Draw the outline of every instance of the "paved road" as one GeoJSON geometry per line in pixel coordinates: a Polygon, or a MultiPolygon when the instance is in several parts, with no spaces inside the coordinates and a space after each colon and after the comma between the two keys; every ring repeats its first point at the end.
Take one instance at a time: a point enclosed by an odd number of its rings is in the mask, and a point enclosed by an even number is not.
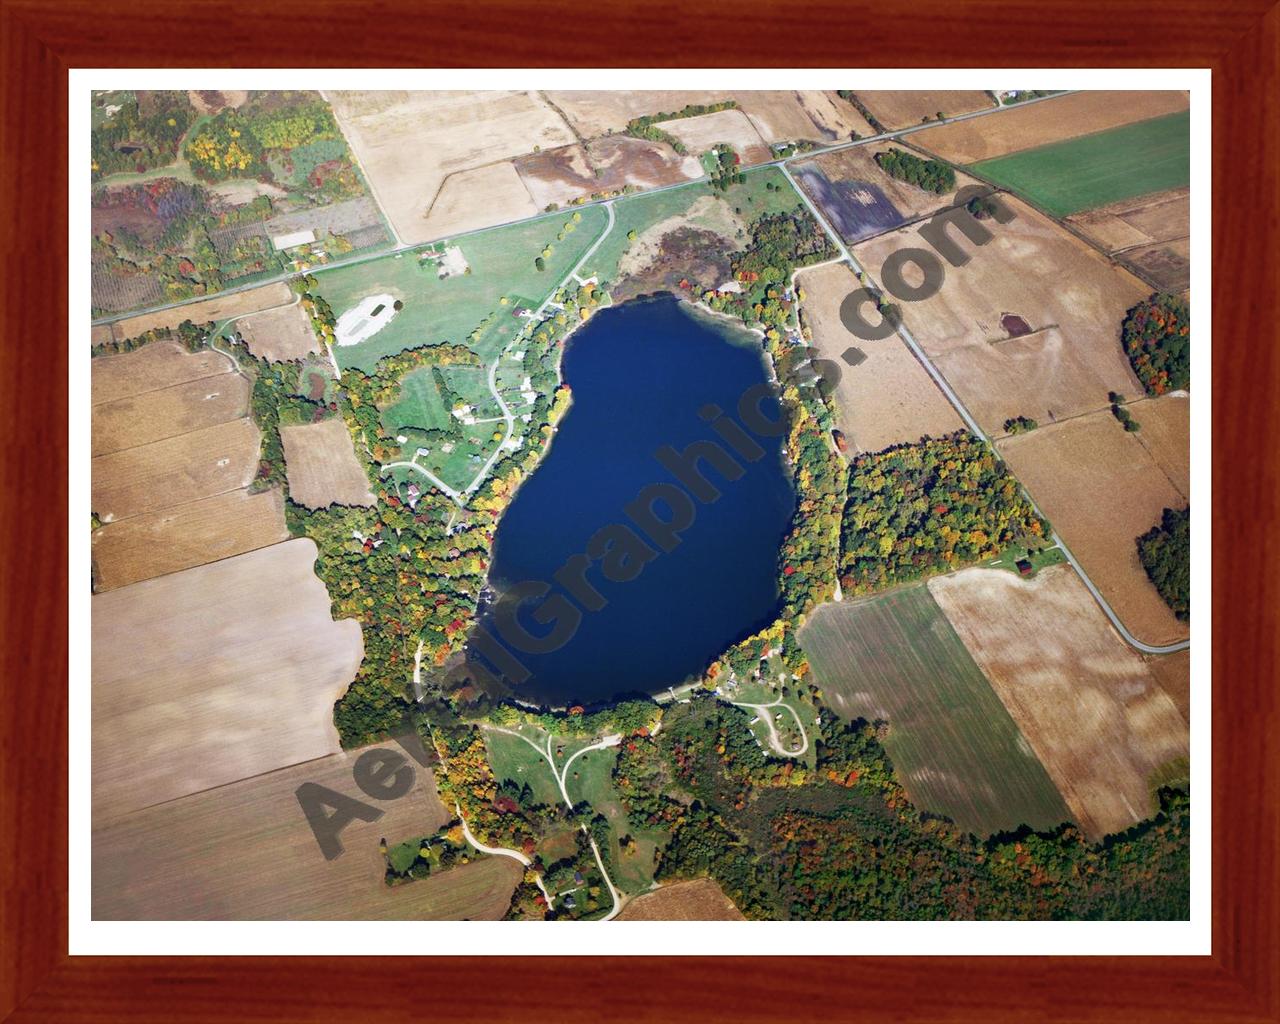
{"type": "MultiPolygon", "coordinates": [[[[1150,645],[1134,637],[1102,595],[1060,536],[1054,534],[1050,537],[1062,551],[1108,619],[1128,644],[1147,654],[1166,654],[1188,649],[1191,645],[1189,640],[1167,645],[1150,645]]],[[[900,322],[897,330],[898,334],[952,405],[968,429],[987,444],[998,459],[1004,460],[989,436],[985,433],[943,376],[933,364],[904,322],[900,322]]],[[[787,167],[783,166],[782,171],[802,198],[805,204],[849,265],[875,288],[876,284],[870,275],[857,261],[817,207],[795,181],[787,167]]],[[[1044,515],[1024,487],[1024,493],[1038,513],[1044,515]]]]}

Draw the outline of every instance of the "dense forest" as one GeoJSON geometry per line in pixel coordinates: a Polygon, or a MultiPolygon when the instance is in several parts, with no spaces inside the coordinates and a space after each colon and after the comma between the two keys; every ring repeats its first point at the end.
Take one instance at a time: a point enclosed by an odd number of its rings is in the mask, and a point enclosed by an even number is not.
{"type": "Polygon", "coordinates": [[[947,164],[933,159],[926,160],[915,155],[899,149],[891,149],[876,154],[874,158],[879,167],[892,177],[927,191],[942,195],[955,189],[956,181],[954,169],[947,164]]]}
{"type": "Polygon", "coordinates": [[[1144,386],[1148,395],[1157,396],[1173,390],[1187,389],[1190,385],[1190,316],[1188,301],[1174,294],[1158,293],[1141,302],[1128,311],[1122,325],[1122,342],[1134,371],[1144,386]]]}
{"type": "Polygon", "coordinates": [[[1149,577],[1166,603],[1180,621],[1190,621],[1190,507],[1180,510],[1164,509],[1161,522],[1136,540],[1140,559],[1149,577]]]}
{"type": "Polygon", "coordinates": [[[1048,524],[1038,515],[1006,467],[986,444],[967,432],[960,431],[942,438],[895,446],[878,453],[857,456],[850,468],[842,535],[841,580],[846,593],[864,593],[995,557],[1013,543],[1035,547],[1049,534],[1048,524]]]}
{"type": "Polygon", "coordinates": [[[94,98],[104,112],[91,131],[92,181],[119,172],[141,173],[172,163],[177,153],[177,148],[193,119],[195,112],[184,91],[140,91],[136,93],[108,93],[94,98]]]}

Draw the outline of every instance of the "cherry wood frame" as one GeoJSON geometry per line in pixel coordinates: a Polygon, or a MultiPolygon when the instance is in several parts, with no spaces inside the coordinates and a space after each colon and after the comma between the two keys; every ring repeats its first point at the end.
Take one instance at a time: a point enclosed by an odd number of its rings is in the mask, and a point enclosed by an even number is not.
{"type": "MultiPolygon", "coordinates": [[[[1280,9],[1269,0],[915,0],[893,6],[861,0],[784,0],[704,7],[672,0],[514,3],[284,0],[260,6],[240,0],[0,0],[0,251],[5,255],[0,290],[0,421],[5,439],[0,510],[0,1021],[398,1021],[421,1015],[476,1021],[728,1021],[842,1019],[913,1021],[1280,1021],[1277,697],[1277,406],[1280,366],[1275,353],[1280,159],[1276,138],[1280,9]],[[242,66],[727,66],[1210,67],[1213,71],[1214,440],[1213,951],[1210,957],[982,958],[803,957],[763,965],[745,958],[214,958],[70,957],[67,953],[67,422],[67,69],[74,67],[214,66],[229,61],[242,66]]],[[[72,850],[71,859],[83,871],[89,851],[72,850]]]]}

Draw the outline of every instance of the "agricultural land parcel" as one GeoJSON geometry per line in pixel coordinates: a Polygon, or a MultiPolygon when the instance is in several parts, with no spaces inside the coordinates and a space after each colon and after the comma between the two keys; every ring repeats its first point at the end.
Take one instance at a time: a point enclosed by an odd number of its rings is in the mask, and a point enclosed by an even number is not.
{"type": "Polygon", "coordinates": [[[252,495],[247,489],[257,468],[260,434],[248,416],[248,383],[228,356],[212,351],[189,353],[177,342],[157,341],[125,354],[92,359],[92,462],[91,493],[94,510],[104,525],[94,530],[91,539],[97,591],[106,590],[221,559],[286,539],[282,495],[273,489],[252,495]]]}
{"type": "Polygon", "coordinates": [[[812,343],[819,357],[836,362],[840,369],[840,382],[834,394],[838,425],[854,448],[865,452],[878,451],[893,444],[913,442],[926,435],[938,437],[962,427],[956,412],[897,334],[878,341],[863,341],[854,337],[840,321],[839,308],[845,297],[860,286],[848,265],[840,263],[803,270],[796,279],[803,293],[802,310],[805,323],[812,329],[812,343]],[[864,354],[866,360],[850,366],[841,355],[852,346],[864,354]]]}
{"type": "Polygon", "coordinates": [[[1157,682],[1146,662],[1119,637],[1072,568],[1061,565],[1043,569],[1028,581],[1006,571],[971,569],[930,580],[929,590],[985,674],[1056,785],[1083,831],[1093,839],[1123,830],[1153,813],[1154,804],[1148,781],[1156,771],[1188,754],[1188,725],[1157,682]]]}
{"type": "Polygon", "coordinates": [[[356,457],[350,434],[342,418],[333,418],[316,423],[285,426],[280,430],[285,458],[290,494],[294,501],[311,508],[322,508],[334,504],[349,506],[374,506],[376,502],[362,464],[356,457]]]}
{"type": "Polygon", "coordinates": [[[1155,192],[1188,185],[1190,170],[1190,112],[1184,111],[1131,124],[973,164],[972,169],[981,176],[1028,199],[1054,215],[1062,216],[1155,192]]]}
{"type": "Polygon", "coordinates": [[[865,601],[823,604],[810,617],[798,639],[813,663],[814,675],[828,706],[847,718],[889,722],[884,744],[900,779],[917,807],[946,815],[962,827],[981,835],[1017,829],[1021,824],[1048,830],[1071,817],[1062,798],[1005,708],[924,585],[914,585],[865,601]]]}
{"type": "MultiPolygon", "coordinates": [[[[880,169],[874,158],[877,153],[895,149],[911,152],[908,147],[896,143],[861,146],[820,155],[811,162],[795,165],[793,173],[806,193],[819,205],[824,215],[847,243],[862,241],[954,204],[954,196],[941,196],[893,178],[880,169]]],[[[956,173],[957,189],[977,185],[976,180],[962,173],[956,173]]]]}
{"type": "Polygon", "coordinates": [[[678,139],[693,154],[703,153],[721,144],[727,143],[738,153],[743,163],[748,165],[764,162],[770,159],[771,151],[752,123],[741,110],[730,108],[718,112],[661,122],[655,126],[678,139]]]}
{"type": "Polygon", "coordinates": [[[1122,201],[1071,216],[1068,222],[1091,238],[1115,258],[1151,282],[1159,291],[1186,292],[1190,277],[1190,211],[1189,188],[1177,188],[1169,191],[1122,201]]]}
{"type": "Polygon", "coordinates": [[[319,350],[319,343],[307,313],[299,303],[279,307],[250,315],[239,320],[236,326],[252,355],[270,362],[297,361],[319,350]]]}
{"type": "Polygon", "coordinates": [[[432,834],[452,817],[437,796],[431,771],[415,765],[416,784],[404,797],[377,805],[383,816],[372,822],[354,820],[342,831],[343,855],[326,861],[294,795],[305,782],[321,785],[353,799],[369,802],[353,781],[352,770],[359,751],[334,754],[138,811],[94,829],[93,914],[96,919],[283,920],[501,919],[522,869],[508,857],[488,857],[391,889],[384,884],[385,860],[378,847],[382,838],[390,845],[432,834]]]}
{"type": "MultiPolygon", "coordinates": [[[[922,347],[980,424],[988,433],[1001,434],[1005,420],[1023,415],[1043,423],[1105,408],[1111,391],[1132,396],[1142,392],[1117,337],[1125,312],[1151,290],[1142,282],[1020,200],[1005,195],[1001,200],[1016,216],[1008,224],[989,222],[992,239],[980,248],[961,243],[972,258],[961,268],[946,267],[946,279],[934,295],[919,302],[903,303],[903,317],[922,347]],[[1033,333],[1011,338],[1000,324],[1005,313],[1022,317],[1033,333]]],[[[885,258],[903,247],[931,248],[913,225],[858,245],[855,255],[878,282],[885,258]]],[[[915,287],[921,279],[910,263],[904,276],[915,287]]]]}
{"type": "Polygon", "coordinates": [[[737,94],[739,105],[766,142],[770,144],[805,140],[825,144],[849,141],[853,132],[862,138],[874,135],[875,131],[852,103],[840,97],[834,91],[799,90],[795,91],[745,91],[737,94]]]}
{"type": "Polygon", "coordinates": [[[528,192],[509,162],[506,170],[484,171],[538,148],[551,150],[577,141],[555,109],[535,92],[363,91],[325,93],[381,204],[403,242],[408,245],[509,220],[533,204],[528,192]],[[450,176],[475,171],[464,179],[464,187],[445,197],[448,213],[433,209],[450,176]]]}
{"type": "Polygon", "coordinates": [[[954,164],[971,164],[1016,152],[1184,110],[1189,106],[1189,94],[1178,91],[1117,91],[1099,90],[1074,93],[1004,110],[996,116],[975,118],[927,129],[912,135],[912,143],[954,164]]]}
{"type": "Polygon", "coordinates": [[[939,112],[948,117],[990,108],[995,104],[985,92],[977,90],[922,91],[918,90],[895,90],[891,91],[858,91],[858,98],[884,127],[891,130],[911,127],[935,118],[939,112]]]}
{"type": "Polygon", "coordinates": [[[185,320],[196,324],[220,321],[291,303],[294,299],[288,285],[282,281],[259,287],[223,295],[154,312],[141,314],[117,321],[111,327],[114,338],[119,341],[135,337],[149,330],[164,328],[174,329],[185,320]]]}
{"type": "Polygon", "coordinates": [[[1131,403],[1128,407],[1143,429],[1137,433],[1127,433],[1108,409],[997,441],[1002,455],[1131,633],[1149,644],[1167,644],[1187,637],[1188,625],[1177,620],[1150,581],[1138,557],[1135,539],[1158,523],[1164,508],[1185,508],[1189,497],[1189,398],[1173,395],[1131,403]]]}
{"type": "Polygon", "coordinates": [[[746,919],[712,878],[699,878],[665,885],[652,892],[644,894],[629,902],[616,919],[622,921],[738,921],[746,919]]]}

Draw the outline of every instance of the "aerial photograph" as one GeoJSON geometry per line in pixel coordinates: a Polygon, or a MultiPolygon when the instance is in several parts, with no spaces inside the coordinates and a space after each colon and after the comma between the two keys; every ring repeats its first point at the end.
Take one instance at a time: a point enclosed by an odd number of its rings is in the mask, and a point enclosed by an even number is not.
{"type": "Polygon", "coordinates": [[[91,597],[91,914],[94,921],[1188,921],[1191,913],[1190,399],[1191,99],[1188,91],[1050,90],[318,91],[93,91],[87,194],[91,199],[91,355],[74,346],[91,373],[90,561],[72,583],[91,597]]]}

